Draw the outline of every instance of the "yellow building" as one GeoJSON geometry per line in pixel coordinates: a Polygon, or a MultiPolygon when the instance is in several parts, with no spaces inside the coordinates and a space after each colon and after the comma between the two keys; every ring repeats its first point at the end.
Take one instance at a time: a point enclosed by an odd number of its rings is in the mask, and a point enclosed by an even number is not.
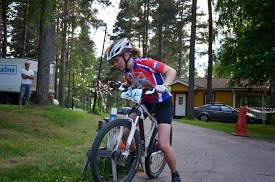
{"type": "MultiPolygon", "coordinates": [[[[245,97],[259,97],[262,102],[263,107],[265,97],[269,91],[268,85],[247,87],[243,86],[237,86],[229,87],[229,83],[230,79],[216,78],[212,78],[212,94],[214,102],[221,102],[226,104],[235,108],[239,108],[241,104],[241,100],[245,97]]],[[[187,103],[188,87],[188,78],[186,79],[175,79],[171,85],[171,92],[173,96],[174,108],[174,116],[186,116],[186,109],[188,105],[187,103]]],[[[206,104],[207,80],[206,78],[195,78],[195,82],[194,87],[195,91],[194,95],[194,106],[197,107],[206,104]]]]}

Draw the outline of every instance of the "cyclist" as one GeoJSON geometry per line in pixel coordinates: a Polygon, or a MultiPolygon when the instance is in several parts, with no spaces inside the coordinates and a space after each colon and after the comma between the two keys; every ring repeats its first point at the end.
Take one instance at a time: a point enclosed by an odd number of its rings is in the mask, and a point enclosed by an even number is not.
{"type": "MultiPolygon", "coordinates": [[[[159,148],[164,154],[165,159],[167,163],[170,168],[172,177],[172,182],[176,182],[180,181],[176,163],[176,158],[175,153],[169,142],[170,137],[171,125],[173,113],[173,108],[171,95],[166,86],[169,86],[174,79],[176,74],[176,70],[163,63],[153,59],[147,58],[140,58],[140,52],[137,48],[133,47],[129,40],[125,37],[114,42],[107,50],[107,59],[108,61],[112,60],[115,66],[120,69],[124,71],[126,82],[125,84],[128,85],[132,84],[132,78],[136,78],[141,72],[151,84],[155,86],[157,92],[157,96],[155,95],[150,96],[148,95],[144,95],[143,100],[144,105],[147,107],[148,111],[156,113],[156,117],[158,124],[158,134],[159,148]],[[166,75],[164,80],[162,74],[166,75]]],[[[133,119],[134,115],[133,113],[129,116],[133,119]]]]}

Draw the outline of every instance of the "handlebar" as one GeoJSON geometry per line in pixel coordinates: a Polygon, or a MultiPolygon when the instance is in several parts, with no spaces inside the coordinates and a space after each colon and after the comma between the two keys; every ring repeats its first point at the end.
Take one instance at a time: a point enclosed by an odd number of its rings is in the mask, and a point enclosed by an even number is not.
{"type": "MultiPolygon", "coordinates": [[[[109,81],[108,84],[108,86],[114,90],[119,90],[123,92],[125,92],[129,90],[128,88],[130,87],[131,89],[135,89],[135,87],[133,85],[129,86],[126,85],[118,81],[117,82],[113,81],[109,81]]],[[[156,90],[154,87],[151,87],[147,88],[142,88],[143,92],[142,90],[143,94],[147,95],[151,95],[156,94],[157,91],[156,90]]]]}
{"type": "Polygon", "coordinates": [[[108,84],[108,86],[114,90],[118,90],[122,91],[121,98],[126,99],[128,99],[136,103],[138,103],[143,99],[143,95],[153,95],[157,94],[157,92],[156,88],[155,88],[150,85],[151,87],[144,87],[140,85],[141,86],[137,86],[133,84],[129,86],[122,84],[124,83],[119,82],[109,81],[108,84]]]}
{"type": "MultiPolygon", "coordinates": [[[[118,81],[117,82],[113,81],[108,81],[108,86],[114,90],[127,91],[127,90],[130,86],[132,89],[136,89],[136,87],[132,85],[128,86],[118,81]]],[[[145,87],[143,88],[142,88],[144,92],[147,92],[144,94],[152,94],[157,91],[156,90],[154,87],[145,87]]]]}

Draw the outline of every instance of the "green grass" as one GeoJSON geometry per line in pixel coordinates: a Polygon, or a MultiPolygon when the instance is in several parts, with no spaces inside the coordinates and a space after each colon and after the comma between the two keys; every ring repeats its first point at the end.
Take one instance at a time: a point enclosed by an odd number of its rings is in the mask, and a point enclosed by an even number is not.
{"type": "Polygon", "coordinates": [[[31,105],[27,107],[20,107],[16,105],[0,105],[0,181],[88,181],[92,181],[88,170],[84,177],[80,176],[83,165],[86,159],[85,154],[90,147],[95,136],[98,121],[102,119],[102,116],[88,114],[82,111],[73,111],[52,106],[43,106],[31,105]]]}
{"type": "MultiPolygon", "coordinates": [[[[182,119],[174,119],[174,120],[179,122],[197,126],[210,129],[219,131],[231,134],[236,131],[235,130],[236,124],[234,123],[226,123],[211,121],[207,122],[203,122],[199,120],[195,119],[194,120],[182,119]]],[[[250,137],[254,138],[271,139],[275,139],[275,124],[273,123],[271,124],[247,124],[247,133],[250,137]]]]}
{"type": "MultiPolygon", "coordinates": [[[[74,111],[52,106],[41,106],[33,105],[20,107],[16,105],[0,105],[0,181],[36,181],[50,182],[55,181],[92,181],[89,170],[83,177],[80,176],[83,165],[86,159],[85,155],[92,143],[96,133],[98,121],[109,114],[99,115],[94,115],[81,111],[74,111]]],[[[275,124],[267,125],[248,125],[248,135],[252,137],[275,139],[275,124]]],[[[215,122],[209,122],[205,123],[197,120],[189,120],[177,119],[177,121],[198,126],[221,131],[226,132],[231,134],[235,128],[235,124],[230,124],[215,122]]]]}

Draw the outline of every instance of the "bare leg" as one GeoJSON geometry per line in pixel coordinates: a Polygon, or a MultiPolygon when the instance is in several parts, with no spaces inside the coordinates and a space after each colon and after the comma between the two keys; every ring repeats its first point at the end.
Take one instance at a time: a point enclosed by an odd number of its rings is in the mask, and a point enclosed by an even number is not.
{"type": "Polygon", "coordinates": [[[23,100],[19,100],[19,106],[22,106],[23,100]]]}
{"type": "Polygon", "coordinates": [[[176,158],[175,153],[173,149],[170,145],[170,137],[171,125],[169,124],[162,123],[158,125],[158,134],[159,146],[161,150],[164,154],[164,156],[171,171],[173,173],[177,172],[176,158]]]}

